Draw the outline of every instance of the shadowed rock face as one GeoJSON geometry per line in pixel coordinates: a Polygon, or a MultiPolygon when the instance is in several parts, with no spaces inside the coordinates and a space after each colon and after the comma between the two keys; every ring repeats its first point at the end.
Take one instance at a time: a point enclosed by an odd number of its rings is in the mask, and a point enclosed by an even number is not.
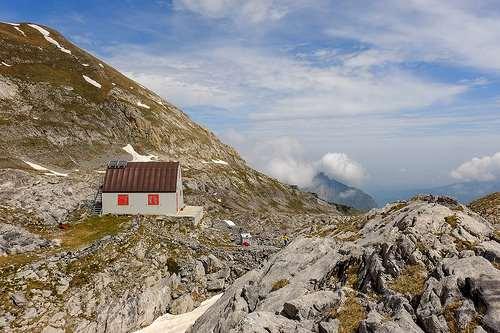
{"type": "Polygon", "coordinates": [[[395,203],[373,211],[368,215],[333,225],[314,226],[304,230],[303,235],[262,265],[235,281],[218,302],[194,324],[192,332],[337,332],[339,325],[341,332],[357,331],[364,332],[444,332],[481,331],[496,332],[500,331],[500,272],[498,265],[500,245],[495,238],[495,231],[491,224],[454,200],[443,197],[421,196],[406,202],[395,203]],[[286,280],[279,289],[273,288],[277,281],[286,280]],[[486,256],[484,248],[491,248],[486,256]]]}

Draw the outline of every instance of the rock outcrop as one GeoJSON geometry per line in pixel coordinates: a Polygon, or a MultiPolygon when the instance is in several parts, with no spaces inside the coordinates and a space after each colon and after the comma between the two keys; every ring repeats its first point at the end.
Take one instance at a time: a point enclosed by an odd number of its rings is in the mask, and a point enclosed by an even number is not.
{"type": "Polygon", "coordinates": [[[248,273],[234,282],[217,303],[198,319],[190,332],[348,332],[352,331],[367,332],[496,332],[500,331],[500,272],[492,254],[500,248],[491,224],[456,201],[443,197],[421,196],[408,201],[388,205],[382,209],[373,210],[363,217],[347,221],[343,224],[311,226],[296,240],[257,269],[248,273]],[[490,249],[486,256],[485,243],[490,249]]]}
{"type": "Polygon", "coordinates": [[[474,211],[482,216],[500,229],[500,192],[496,192],[489,195],[474,201],[469,204],[470,209],[474,211]]]}

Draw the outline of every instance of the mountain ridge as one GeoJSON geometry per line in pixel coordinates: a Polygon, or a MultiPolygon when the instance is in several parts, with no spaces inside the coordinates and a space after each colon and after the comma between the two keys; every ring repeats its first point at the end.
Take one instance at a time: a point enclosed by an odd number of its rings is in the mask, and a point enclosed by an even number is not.
{"type": "Polygon", "coordinates": [[[361,211],[367,211],[378,206],[374,199],[368,194],[357,188],[346,185],[334,179],[329,177],[324,173],[321,172],[314,176],[310,185],[304,188],[304,190],[315,193],[322,199],[329,202],[350,206],[361,211]]]}

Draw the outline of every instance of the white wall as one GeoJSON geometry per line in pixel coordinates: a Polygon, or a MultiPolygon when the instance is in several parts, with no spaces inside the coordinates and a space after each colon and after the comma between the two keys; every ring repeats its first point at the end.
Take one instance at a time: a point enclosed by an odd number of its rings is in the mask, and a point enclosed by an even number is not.
{"type": "Polygon", "coordinates": [[[183,193],[183,188],[181,170],[180,165],[178,169],[177,185],[176,189],[177,189],[179,201],[179,209],[180,209],[184,208],[183,193]]]}
{"type": "MultiPolygon", "coordinates": [[[[140,214],[145,215],[171,215],[177,213],[176,193],[158,193],[160,204],[156,206],[152,206],[148,205],[148,194],[157,194],[155,193],[102,193],[102,202],[103,206],[102,213],[105,214],[130,215],[140,214]],[[129,204],[126,206],[119,206],[117,203],[118,194],[128,194],[129,198],[129,204]]],[[[180,203],[182,202],[181,195],[179,198],[179,208],[183,207],[180,203]]]]}

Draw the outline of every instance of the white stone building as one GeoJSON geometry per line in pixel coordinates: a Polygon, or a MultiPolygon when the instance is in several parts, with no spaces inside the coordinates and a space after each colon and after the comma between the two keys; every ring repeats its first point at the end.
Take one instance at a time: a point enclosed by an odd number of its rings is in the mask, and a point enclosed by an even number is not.
{"type": "Polygon", "coordinates": [[[201,219],[203,212],[202,207],[186,206],[183,197],[181,169],[179,162],[115,162],[108,164],[102,188],[102,214],[129,215],[158,215],[188,217],[193,217],[195,224],[201,219]]]}

